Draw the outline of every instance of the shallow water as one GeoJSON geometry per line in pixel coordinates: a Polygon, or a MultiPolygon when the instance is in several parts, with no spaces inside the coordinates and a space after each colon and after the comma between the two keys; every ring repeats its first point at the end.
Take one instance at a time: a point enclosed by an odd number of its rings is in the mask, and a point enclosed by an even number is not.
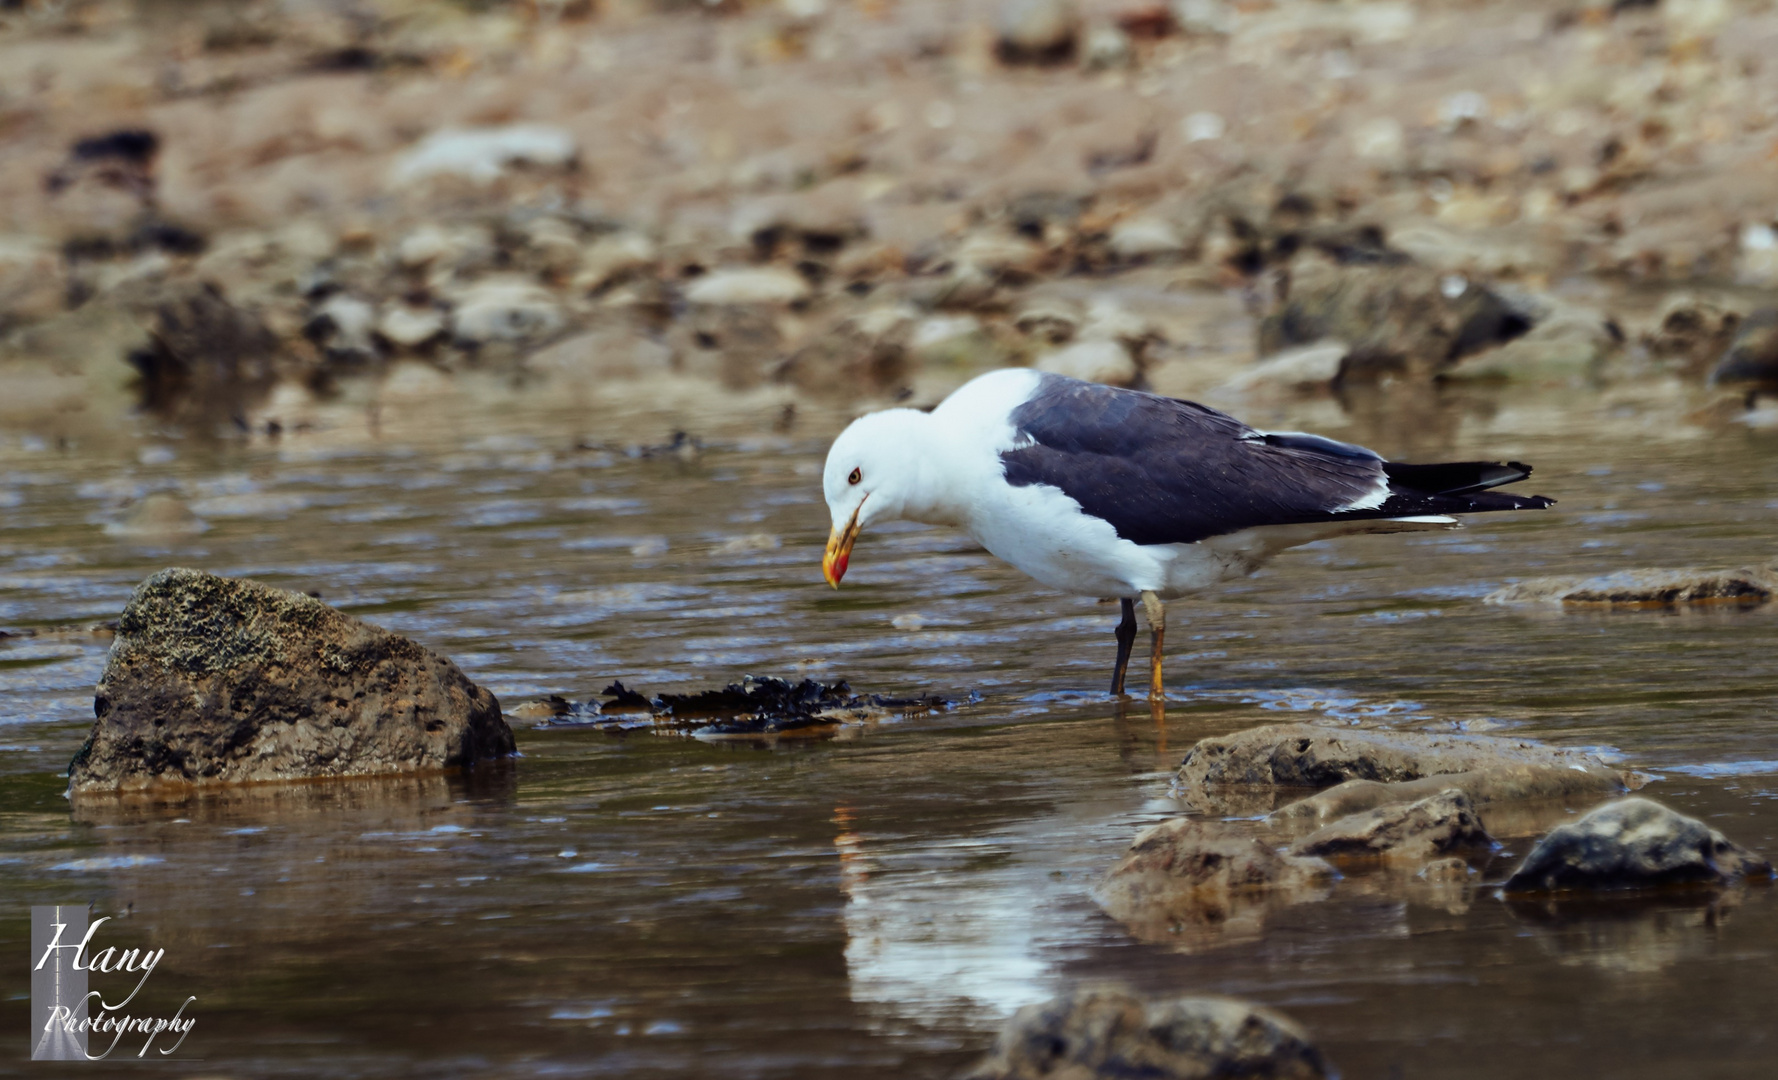
{"type": "MultiPolygon", "coordinates": [[[[1160,946],[1136,942],[1085,895],[1139,827],[1177,812],[1169,773],[1195,738],[1286,718],[1520,734],[1602,749],[1659,777],[1645,791],[1769,855],[1778,851],[1778,699],[1771,608],[1579,614],[1486,607],[1480,596],[1514,577],[1647,566],[1771,561],[1778,441],[1752,432],[1584,431],[1476,412],[1437,431],[1347,428],[1385,451],[1521,457],[1540,466],[1531,489],[1561,499],[1552,513],[1488,519],[1451,534],[1352,538],[1289,552],[1259,576],[1173,610],[1166,719],[1104,701],[1115,609],[1046,593],[945,530],[892,526],[862,540],[842,591],[821,582],[820,433],[716,439],[696,461],[584,448],[587,419],[537,408],[354,439],[319,437],[233,448],[136,437],[64,449],[6,434],[0,442],[0,628],[54,631],[0,642],[0,955],[25,956],[28,903],[92,902],[115,942],[167,948],[144,998],[167,1014],[189,993],[200,1022],[175,1059],[208,1075],[514,1075],[945,1076],[981,1052],[1010,1011],[1081,979],[1119,979],[1151,991],[1235,993],[1280,1007],[1308,1026],[1346,1077],[1765,1076],[1778,1046],[1778,890],[1559,909],[1506,905],[1485,886],[1444,888],[1355,873],[1323,901],[1270,910],[1160,946]],[[247,789],[174,810],[68,810],[61,773],[86,731],[106,640],[75,629],[116,616],[134,583],[164,565],[192,565],[303,589],[448,654],[510,707],[537,695],[589,698],[615,677],[651,691],[711,686],[750,673],[849,679],[857,691],[985,695],[951,714],[853,729],[834,741],[759,745],[515,726],[522,758],[479,775],[247,789]],[[194,537],[118,536],[129,502],[157,489],[178,493],[210,526],[194,537]]],[[[26,969],[0,967],[1,1072],[25,1073],[26,969]]],[[[1510,837],[1486,877],[1497,882],[1529,841],[1510,837]]]]}

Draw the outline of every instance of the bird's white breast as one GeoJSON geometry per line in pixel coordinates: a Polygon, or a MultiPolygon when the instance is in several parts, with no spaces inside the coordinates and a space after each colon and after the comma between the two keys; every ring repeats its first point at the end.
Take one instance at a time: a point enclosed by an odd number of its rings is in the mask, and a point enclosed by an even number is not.
{"type": "Polygon", "coordinates": [[[1138,545],[1119,537],[1110,523],[1084,513],[1079,503],[1051,485],[1008,485],[1001,454],[1024,444],[1009,416],[1038,389],[1041,375],[1028,369],[1005,369],[976,378],[950,396],[932,414],[936,444],[932,450],[943,457],[942,482],[949,488],[941,502],[952,509],[948,523],[958,524],[986,549],[1042,583],[1067,593],[1094,596],[1127,596],[1149,590],[1171,595],[1194,590],[1251,571],[1230,555],[1204,545],[1138,545]]]}

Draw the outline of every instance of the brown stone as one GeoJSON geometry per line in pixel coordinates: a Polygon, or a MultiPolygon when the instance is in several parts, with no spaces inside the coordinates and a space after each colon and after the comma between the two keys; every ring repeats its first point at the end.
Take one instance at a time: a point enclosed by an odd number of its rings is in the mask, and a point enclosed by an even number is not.
{"type": "Polygon", "coordinates": [[[98,720],[69,768],[72,795],[230,782],[288,780],[459,768],[514,752],[514,740],[493,695],[471,683],[452,662],[404,638],[352,618],[307,595],[188,569],[161,570],[138,587],[124,611],[94,702],[98,720]]]}

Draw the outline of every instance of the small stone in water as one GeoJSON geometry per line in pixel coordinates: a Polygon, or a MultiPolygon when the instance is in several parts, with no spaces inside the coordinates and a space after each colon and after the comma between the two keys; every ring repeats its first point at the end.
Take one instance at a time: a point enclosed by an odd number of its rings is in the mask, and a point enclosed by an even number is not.
{"type": "Polygon", "coordinates": [[[556,713],[542,725],[592,727],[614,733],[645,728],[700,736],[766,734],[829,726],[883,712],[934,712],[951,708],[954,702],[935,695],[907,698],[852,694],[845,681],[824,685],[808,678],[794,684],[782,679],[748,677],[738,684],[691,694],[660,694],[652,700],[615,681],[602,692],[607,701],[576,703],[554,696],[549,700],[556,713]]]}

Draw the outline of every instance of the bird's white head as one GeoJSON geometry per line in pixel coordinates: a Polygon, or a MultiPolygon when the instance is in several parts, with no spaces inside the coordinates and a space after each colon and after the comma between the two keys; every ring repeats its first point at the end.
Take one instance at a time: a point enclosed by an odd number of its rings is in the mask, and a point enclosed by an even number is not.
{"type": "Polygon", "coordinates": [[[831,515],[831,530],[822,567],[827,581],[836,588],[848,565],[851,550],[862,527],[873,522],[902,519],[918,495],[919,473],[930,421],[928,414],[912,409],[892,409],[865,416],[853,422],[833,443],[826,460],[823,479],[824,493],[831,515]]]}

